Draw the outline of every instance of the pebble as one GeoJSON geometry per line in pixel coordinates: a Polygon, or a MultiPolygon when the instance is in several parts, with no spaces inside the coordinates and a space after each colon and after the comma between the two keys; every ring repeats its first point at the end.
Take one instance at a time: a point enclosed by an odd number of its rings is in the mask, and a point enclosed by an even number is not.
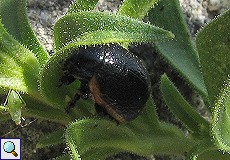
{"type": "Polygon", "coordinates": [[[193,37],[195,36],[197,32],[201,27],[203,25],[209,21],[210,21],[209,16],[208,18],[208,13],[207,9],[203,6],[202,1],[194,0],[180,0],[180,4],[185,15],[186,15],[185,18],[189,27],[190,32],[193,37]]]}
{"type": "Polygon", "coordinates": [[[223,11],[230,8],[230,0],[208,0],[207,3],[208,4],[207,7],[209,11],[219,11],[220,9],[220,12],[224,12],[223,11]]]}
{"type": "Polygon", "coordinates": [[[221,7],[221,1],[219,0],[209,0],[208,3],[208,7],[209,11],[216,11],[220,9],[221,7]]]}

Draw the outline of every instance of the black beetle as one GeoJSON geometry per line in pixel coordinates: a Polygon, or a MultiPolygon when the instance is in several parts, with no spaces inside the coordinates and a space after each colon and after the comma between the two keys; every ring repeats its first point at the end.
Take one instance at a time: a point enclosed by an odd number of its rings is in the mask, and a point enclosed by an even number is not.
{"type": "Polygon", "coordinates": [[[143,63],[140,59],[130,52],[121,46],[116,44],[110,44],[106,45],[99,45],[83,47],[80,47],[73,51],[71,55],[64,63],[64,69],[63,67],[64,74],[60,80],[62,84],[68,84],[72,83],[75,79],[79,79],[81,81],[81,85],[79,93],[77,93],[74,99],[67,109],[74,105],[79,98],[87,99],[91,95],[95,102],[95,106],[97,111],[102,110],[113,118],[119,122],[130,121],[137,117],[141,111],[144,107],[150,94],[150,80],[148,72],[145,67],[143,63]]]}

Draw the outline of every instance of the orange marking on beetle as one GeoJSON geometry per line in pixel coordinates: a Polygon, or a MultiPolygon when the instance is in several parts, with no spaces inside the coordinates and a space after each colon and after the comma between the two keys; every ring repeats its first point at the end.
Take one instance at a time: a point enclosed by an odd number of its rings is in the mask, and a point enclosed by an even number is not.
{"type": "Polygon", "coordinates": [[[115,106],[111,104],[109,104],[102,98],[99,85],[95,76],[93,76],[89,83],[89,87],[94,99],[95,103],[96,103],[105,108],[107,112],[108,113],[119,122],[125,122],[125,119],[114,110],[115,106]]]}

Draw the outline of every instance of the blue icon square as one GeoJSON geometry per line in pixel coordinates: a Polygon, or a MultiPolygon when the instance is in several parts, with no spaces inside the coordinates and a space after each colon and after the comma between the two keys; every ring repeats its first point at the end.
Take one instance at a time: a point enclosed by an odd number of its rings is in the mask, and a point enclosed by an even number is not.
{"type": "Polygon", "coordinates": [[[19,138],[0,138],[0,160],[22,160],[21,147],[21,139],[19,138]]]}

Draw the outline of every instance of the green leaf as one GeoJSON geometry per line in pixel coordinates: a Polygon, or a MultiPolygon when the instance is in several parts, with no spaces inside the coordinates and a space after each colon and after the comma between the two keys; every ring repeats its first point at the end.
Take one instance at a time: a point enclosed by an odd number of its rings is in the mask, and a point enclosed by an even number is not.
{"type": "Polygon", "coordinates": [[[54,36],[56,48],[58,50],[67,45],[74,42],[79,44],[83,38],[83,42],[86,36],[90,37],[87,39],[92,41],[92,43],[84,43],[87,45],[92,45],[94,40],[98,41],[102,41],[104,43],[116,43],[115,39],[113,39],[114,35],[119,40],[119,38],[125,39],[124,34],[129,40],[129,33],[133,39],[137,33],[137,39],[128,42],[144,42],[148,41],[150,42],[154,42],[165,39],[169,39],[174,37],[172,33],[157,27],[148,24],[137,20],[132,19],[126,16],[119,15],[100,12],[88,12],[79,12],[75,14],[68,14],[57,21],[54,27],[54,36]],[[104,37],[108,37],[107,39],[110,39],[110,41],[105,42],[104,37]],[[97,38],[93,38],[93,36],[88,36],[88,34],[93,34],[97,38]],[[121,35],[115,35],[113,33],[119,34],[121,35]],[[111,34],[112,38],[109,37],[111,34]],[[99,36],[102,34],[102,37],[99,36]]]}
{"type": "Polygon", "coordinates": [[[102,157],[107,157],[108,154],[115,153],[119,151],[125,151],[138,154],[139,155],[162,154],[168,154],[183,155],[185,151],[192,147],[195,143],[189,139],[184,137],[183,133],[175,127],[167,124],[161,124],[161,129],[157,129],[153,132],[150,125],[149,129],[137,130],[124,124],[117,125],[117,123],[106,120],[101,119],[101,120],[93,118],[95,119],[87,119],[79,120],[73,123],[67,128],[66,133],[66,139],[67,143],[71,150],[71,154],[73,159],[80,156],[86,159],[91,159],[87,157],[92,157],[96,160],[100,159],[102,157]],[[89,152],[92,155],[88,156],[89,152]]]}
{"type": "MultiPolygon", "coordinates": [[[[193,159],[194,160],[229,160],[230,158],[230,154],[226,152],[223,152],[219,150],[210,150],[208,151],[203,153],[197,157],[197,159],[193,159]]],[[[196,158],[196,156],[194,157],[195,158],[196,158]]]]}
{"type": "Polygon", "coordinates": [[[19,94],[15,91],[11,90],[8,95],[7,98],[7,104],[8,110],[10,114],[13,121],[18,125],[21,123],[21,111],[23,106],[24,108],[25,104],[19,94]]]}
{"type": "MultiPolygon", "coordinates": [[[[69,48],[69,46],[74,46],[74,44],[79,44],[79,43],[83,45],[101,44],[112,43],[122,43],[141,42],[148,42],[146,43],[153,41],[153,36],[149,34],[139,33],[132,33],[116,31],[95,31],[93,32],[89,32],[84,34],[79,38],[80,40],[75,43],[71,43],[67,48],[69,48]]],[[[159,41],[164,39],[164,38],[162,39],[158,38],[159,41]]],[[[64,46],[63,50],[65,48],[64,46]]]]}
{"type": "Polygon", "coordinates": [[[229,134],[230,132],[230,120],[229,116],[230,104],[230,87],[229,89],[230,82],[229,77],[230,61],[230,57],[229,53],[230,49],[230,37],[229,33],[230,23],[230,12],[228,9],[225,13],[214,20],[201,30],[202,31],[198,34],[196,43],[200,54],[201,63],[206,85],[208,90],[210,100],[213,111],[212,117],[213,121],[212,124],[212,133],[214,140],[215,144],[221,149],[225,151],[230,151],[230,138],[229,134]]]}
{"type": "Polygon", "coordinates": [[[88,11],[93,10],[98,2],[98,0],[77,0],[72,4],[71,5],[68,10],[68,14],[75,13],[82,11],[88,11]]]}
{"type": "Polygon", "coordinates": [[[215,101],[219,94],[222,87],[223,83],[227,78],[230,73],[230,53],[229,55],[230,47],[230,37],[229,33],[230,23],[230,10],[228,10],[221,16],[220,16],[211,22],[201,30],[197,36],[196,42],[199,53],[201,64],[202,70],[204,77],[205,83],[207,87],[208,92],[210,101],[213,108],[215,101]]]}
{"type": "Polygon", "coordinates": [[[43,119],[49,120],[60,123],[66,125],[71,121],[70,115],[69,115],[58,109],[52,107],[46,103],[40,102],[42,101],[38,101],[33,97],[28,96],[30,95],[22,95],[22,97],[26,104],[25,109],[22,113],[24,117],[25,116],[30,116],[43,119]]]}
{"type": "Polygon", "coordinates": [[[144,18],[150,9],[151,8],[159,1],[157,0],[147,0],[143,1],[137,0],[125,0],[120,8],[118,12],[118,14],[125,15],[136,19],[140,19],[140,20],[144,18]]]}
{"type": "Polygon", "coordinates": [[[25,48],[21,45],[14,39],[8,33],[4,28],[2,24],[0,22],[0,69],[1,67],[0,76],[0,87],[7,89],[11,89],[16,91],[20,91],[29,93],[38,94],[38,85],[39,67],[40,69],[39,64],[36,58],[32,52],[25,48]]]}
{"type": "Polygon", "coordinates": [[[210,124],[193,108],[184,98],[179,92],[172,82],[170,81],[166,75],[163,75],[161,78],[161,91],[163,95],[163,97],[167,105],[177,118],[179,118],[195,136],[209,136],[209,126],[210,124]]]}
{"type": "Polygon", "coordinates": [[[16,0],[18,1],[12,0],[1,0],[0,5],[0,17],[4,26],[8,32],[10,34],[18,41],[29,49],[34,53],[38,60],[40,65],[44,64],[48,59],[49,58],[48,54],[44,48],[42,46],[38,40],[31,27],[28,20],[27,13],[26,4],[26,0],[16,0]]]}
{"type": "Polygon", "coordinates": [[[36,148],[42,148],[53,145],[64,143],[64,129],[62,128],[60,129],[42,137],[42,139],[40,139],[36,146],[36,148]]]}
{"type": "Polygon", "coordinates": [[[230,152],[230,110],[230,79],[228,78],[227,82],[224,84],[222,92],[219,97],[214,109],[213,114],[212,132],[215,144],[221,149],[227,152],[230,152]]]}
{"type": "Polygon", "coordinates": [[[140,114],[135,120],[136,121],[132,121],[132,123],[128,123],[127,126],[130,128],[136,129],[134,130],[137,131],[139,130],[141,132],[144,130],[153,130],[154,133],[154,130],[159,130],[160,128],[160,122],[159,122],[156,110],[156,107],[153,101],[153,100],[152,96],[150,96],[143,110],[140,114]]]}
{"type": "Polygon", "coordinates": [[[211,141],[210,139],[203,139],[201,142],[188,152],[186,160],[229,160],[230,156],[230,154],[229,153],[225,153],[217,149],[211,141]]]}
{"type": "Polygon", "coordinates": [[[148,15],[150,23],[155,25],[171,31],[175,34],[175,38],[173,41],[159,42],[155,44],[158,51],[173,68],[190,84],[192,88],[196,89],[202,95],[206,97],[207,95],[207,91],[203,79],[199,66],[198,55],[192,43],[190,35],[181,10],[178,0],[161,0],[155,8],[151,9],[150,13],[148,15]]]}
{"type": "Polygon", "coordinates": [[[70,113],[68,113],[72,120],[75,121],[77,119],[84,117],[90,117],[96,113],[94,102],[92,99],[84,100],[85,99],[81,99],[77,101],[76,106],[77,107],[75,107],[71,109],[70,108],[70,113]]]}

